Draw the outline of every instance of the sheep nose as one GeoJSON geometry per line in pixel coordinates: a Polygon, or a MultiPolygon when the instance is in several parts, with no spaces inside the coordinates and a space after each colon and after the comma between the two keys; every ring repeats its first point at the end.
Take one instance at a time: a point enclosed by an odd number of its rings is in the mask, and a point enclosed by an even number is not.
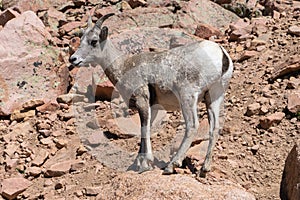
{"type": "Polygon", "coordinates": [[[73,63],[77,60],[76,56],[71,56],[69,59],[70,64],[71,63],[73,63]]]}

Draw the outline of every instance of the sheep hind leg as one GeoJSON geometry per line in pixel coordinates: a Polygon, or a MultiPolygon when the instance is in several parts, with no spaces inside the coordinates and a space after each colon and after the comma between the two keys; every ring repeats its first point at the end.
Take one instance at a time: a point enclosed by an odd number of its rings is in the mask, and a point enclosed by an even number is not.
{"type": "Polygon", "coordinates": [[[209,124],[209,143],[207,152],[206,157],[204,161],[204,163],[200,171],[199,176],[202,177],[206,177],[207,171],[208,173],[211,169],[211,164],[213,152],[216,143],[219,135],[219,131],[222,129],[223,123],[223,113],[220,112],[223,111],[223,106],[224,94],[222,93],[218,93],[208,92],[205,97],[205,100],[208,114],[209,124]]]}

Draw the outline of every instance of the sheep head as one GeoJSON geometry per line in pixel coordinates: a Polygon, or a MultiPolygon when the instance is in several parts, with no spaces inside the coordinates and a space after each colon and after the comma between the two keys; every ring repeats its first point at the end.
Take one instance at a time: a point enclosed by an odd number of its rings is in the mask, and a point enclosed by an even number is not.
{"type": "Polygon", "coordinates": [[[93,26],[91,16],[89,16],[87,29],[83,31],[79,48],[76,51],[69,59],[70,63],[76,66],[88,66],[89,64],[94,65],[101,63],[101,59],[105,59],[105,46],[108,35],[108,28],[105,26],[102,27],[103,22],[110,17],[114,15],[113,13],[112,13],[102,16],[93,26]]]}

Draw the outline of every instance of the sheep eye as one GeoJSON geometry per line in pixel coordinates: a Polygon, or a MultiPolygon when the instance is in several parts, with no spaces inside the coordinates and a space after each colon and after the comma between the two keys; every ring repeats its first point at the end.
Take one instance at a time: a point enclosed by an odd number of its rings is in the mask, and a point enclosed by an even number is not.
{"type": "Polygon", "coordinates": [[[92,46],[95,47],[96,47],[96,45],[98,41],[96,40],[92,40],[91,43],[92,46]]]}

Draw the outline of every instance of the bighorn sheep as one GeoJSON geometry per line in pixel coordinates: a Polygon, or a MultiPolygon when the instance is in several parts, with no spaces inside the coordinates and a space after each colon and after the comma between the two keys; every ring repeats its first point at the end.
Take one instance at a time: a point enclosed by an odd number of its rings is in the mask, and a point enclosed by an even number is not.
{"type": "Polygon", "coordinates": [[[219,132],[222,128],[221,111],[223,104],[226,89],[232,76],[233,64],[231,59],[225,49],[214,42],[205,40],[174,48],[167,51],[142,53],[131,56],[125,56],[118,50],[114,46],[108,38],[108,29],[106,26],[102,27],[102,22],[114,14],[108,14],[101,17],[93,27],[90,17],[88,21],[88,28],[84,31],[79,48],[69,59],[70,63],[76,66],[83,66],[100,64],[110,80],[116,87],[122,96],[128,103],[133,101],[139,113],[141,124],[141,140],[139,153],[136,159],[136,164],[141,172],[152,168],[153,157],[150,136],[150,130],[151,108],[152,104],[160,104],[166,109],[181,108],[185,121],[186,129],[184,138],[177,152],[172,158],[164,170],[164,174],[169,174],[174,172],[174,167],[181,165],[186,153],[192,142],[194,136],[197,132],[199,123],[197,113],[197,106],[199,101],[205,98],[209,122],[209,144],[205,160],[200,172],[200,176],[205,176],[206,172],[210,171],[211,166],[212,154],[219,132]]]}

